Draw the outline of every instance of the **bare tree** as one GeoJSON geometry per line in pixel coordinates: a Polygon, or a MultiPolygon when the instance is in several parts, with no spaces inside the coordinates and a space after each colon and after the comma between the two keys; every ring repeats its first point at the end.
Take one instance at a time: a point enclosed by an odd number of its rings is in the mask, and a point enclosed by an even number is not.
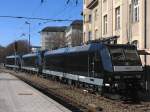
{"type": "Polygon", "coordinates": [[[3,63],[4,61],[5,55],[4,50],[5,52],[5,48],[1,46],[0,47],[0,63],[3,63]]]}
{"type": "Polygon", "coordinates": [[[14,42],[13,42],[7,46],[5,50],[5,54],[6,56],[14,54],[14,52],[17,52],[19,54],[25,54],[31,51],[29,49],[29,44],[27,40],[19,40],[14,42]]]}

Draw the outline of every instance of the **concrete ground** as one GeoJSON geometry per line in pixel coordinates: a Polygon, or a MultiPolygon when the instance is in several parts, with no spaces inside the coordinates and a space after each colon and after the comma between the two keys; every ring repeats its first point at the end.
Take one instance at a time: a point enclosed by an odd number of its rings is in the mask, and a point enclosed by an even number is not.
{"type": "Polygon", "coordinates": [[[8,73],[0,73],[0,112],[70,112],[70,110],[69,110],[53,100],[43,94],[17,78],[13,76],[8,73]]]}

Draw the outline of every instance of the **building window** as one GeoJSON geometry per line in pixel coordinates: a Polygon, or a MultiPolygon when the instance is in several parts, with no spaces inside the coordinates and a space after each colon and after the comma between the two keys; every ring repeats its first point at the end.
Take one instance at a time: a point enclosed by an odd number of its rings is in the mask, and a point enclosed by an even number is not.
{"type": "Polygon", "coordinates": [[[133,22],[138,22],[139,20],[139,0],[132,0],[133,14],[133,22]]]}
{"type": "Polygon", "coordinates": [[[103,18],[103,34],[107,34],[107,16],[106,14],[103,18]]]}
{"type": "Polygon", "coordinates": [[[95,20],[97,20],[98,12],[97,8],[95,11],[95,20]]]}
{"type": "Polygon", "coordinates": [[[115,28],[116,30],[120,29],[120,6],[116,8],[115,11],[115,28]]]}
{"type": "Polygon", "coordinates": [[[88,33],[88,37],[89,39],[88,38],[89,41],[92,40],[92,32],[90,30],[88,33]]]}
{"type": "Polygon", "coordinates": [[[92,15],[90,13],[89,18],[89,22],[92,22],[92,15]]]}

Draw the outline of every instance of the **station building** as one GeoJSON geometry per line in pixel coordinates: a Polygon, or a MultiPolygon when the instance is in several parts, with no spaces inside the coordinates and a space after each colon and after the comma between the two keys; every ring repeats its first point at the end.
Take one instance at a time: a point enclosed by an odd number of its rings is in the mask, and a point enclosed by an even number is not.
{"type": "Polygon", "coordinates": [[[73,21],[70,25],[70,26],[67,27],[65,36],[66,38],[66,46],[71,47],[78,46],[82,44],[83,40],[83,21],[81,20],[77,20],[73,21]]]}
{"type": "MultiPolygon", "coordinates": [[[[150,46],[150,12],[149,14],[150,6],[150,0],[84,0],[83,13],[83,42],[86,43],[93,40],[99,40],[110,37],[116,36],[118,37],[117,42],[119,44],[127,44],[127,43],[136,45],[139,51],[142,51],[149,52],[150,46]]],[[[143,64],[149,65],[150,63],[150,56],[143,55],[141,59],[142,59],[143,64]]]]}

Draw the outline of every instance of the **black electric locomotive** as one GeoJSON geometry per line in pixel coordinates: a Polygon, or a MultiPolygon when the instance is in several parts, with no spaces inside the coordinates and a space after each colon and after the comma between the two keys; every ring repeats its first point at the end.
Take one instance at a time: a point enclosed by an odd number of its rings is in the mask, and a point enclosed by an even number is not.
{"type": "MultiPolygon", "coordinates": [[[[24,55],[22,57],[22,64],[21,69],[23,70],[30,71],[43,74],[70,84],[73,84],[91,88],[94,90],[98,91],[102,91],[104,93],[116,93],[129,95],[130,94],[138,91],[141,90],[143,81],[143,70],[141,61],[139,55],[138,55],[136,47],[132,45],[115,45],[100,43],[93,43],[91,44],[68,48],[61,48],[56,50],[48,51],[43,54],[44,53],[35,53],[24,55]]],[[[6,64],[10,64],[12,63],[8,63],[6,64]]]]}
{"type": "Polygon", "coordinates": [[[22,57],[22,70],[35,73],[39,73],[40,71],[41,61],[41,57],[40,53],[32,53],[24,55],[22,57]]]}
{"type": "Polygon", "coordinates": [[[135,46],[129,45],[111,45],[100,43],[95,43],[87,45],[74,47],[72,48],[64,48],[56,50],[46,52],[44,56],[44,59],[45,63],[43,69],[43,73],[52,75],[66,80],[70,83],[74,82],[83,84],[84,85],[92,86],[93,88],[97,90],[101,89],[105,92],[116,93],[116,92],[121,93],[125,93],[132,90],[137,91],[140,87],[141,89],[141,84],[143,81],[143,70],[140,58],[137,52],[137,50],[135,46]]]}
{"type": "Polygon", "coordinates": [[[5,59],[5,67],[11,69],[21,69],[22,59],[21,61],[21,56],[17,55],[13,55],[11,56],[7,56],[5,59]]]}

